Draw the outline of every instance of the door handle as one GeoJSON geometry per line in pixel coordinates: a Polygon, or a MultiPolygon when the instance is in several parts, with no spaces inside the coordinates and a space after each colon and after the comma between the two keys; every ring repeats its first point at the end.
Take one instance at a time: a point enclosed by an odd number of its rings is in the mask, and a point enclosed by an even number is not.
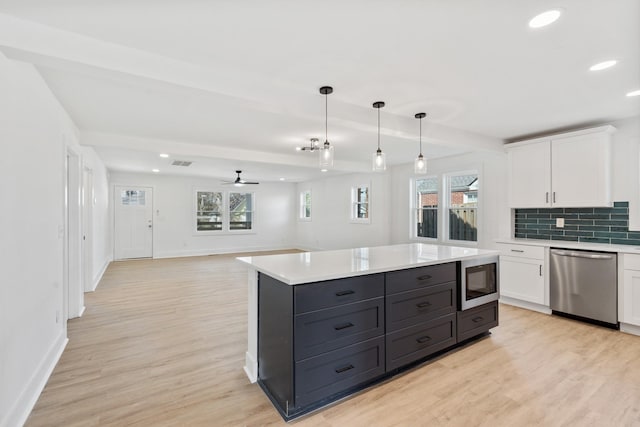
{"type": "Polygon", "coordinates": [[[471,320],[475,323],[477,323],[483,320],[483,317],[482,316],[478,316],[474,318],[471,320]]]}
{"type": "Polygon", "coordinates": [[[539,274],[542,278],[543,275],[542,270],[542,265],[539,265],[539,274]]]}
{"type": "Polygon", "coordinates": [[[545,202],[548,203],[549,203],[549,192],[546,192],[545,195],[545,202]]]}
{"type": "Polygon", "coordinates": [[[511,249],[511,252],[524,253],[524,250],[511,249]]]}
{"type": "Polygon", "coordinates": [[[428,301],[426,301],[416,304],[416,307],[419,308],[425,308],[431,305],[432,304],[428,301]]]}
{"type": "Polygon", "coordinates": [[[148,227],[150,229],[153,227],[152,224],[149,224],[148,227]]]}
{"type": "Polygon", "coordinates": [[[553,203],[556,203],[556,193],[554,190],[553,195],[553,203]]]}
{"type": "Polygon", "coordinates": [[[423,275],[416,278],[416,280],[420,281],[427,280],[431,279],[432,277],[433,276],[426,274],[428,275],[423,275]]]}
{"type": "Polygon", "coordinates": [[[431,337],[429,336],[422,336],[424,337],[417,338],[416,341],[418,343],[423,343],[427,342],[431,340],[431,337]]]}
{"type": "Polygon", "coordinates": [[[341,330],[349,328],[354,326],[354,324],[350,322],[348,323],[347,323],[335,326],[334,327],[335,330],[341,330]]]}
{"type": "Polygon", "coordinates": [[[341,297],[339,296],[344,296],[348,295],[353,294],[356,292],[352,290],[346,290],[344,291],[339,291],[335,293],[335,295],[341,297]]]}
{"type": "Polygon", "coordinates": [[[348,365],[340,368],[335,369],[336,374],[337,373],[341,373],[345,372],[354,368],[355,367],[351,364],[348,365]]]}

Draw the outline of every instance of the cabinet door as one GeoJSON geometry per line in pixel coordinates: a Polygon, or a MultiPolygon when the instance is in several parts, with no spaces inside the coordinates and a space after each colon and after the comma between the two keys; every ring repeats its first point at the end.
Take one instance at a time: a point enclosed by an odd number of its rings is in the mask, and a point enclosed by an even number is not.
{"type": "Polygon", "coordinates": [[[551,173],[550,169],[551,161],[550,141],[543,141],[508,149],[509,179],[508,183],[509,193],[509,205],[513,208],[537,208],[550,206],[551,194],[551,173]]]}
{"type": "Polygon", "coordinates": [[[539,304],[545,304],[543,261],[539,260],[522,258],[517,258],[500,256],[500,294],[504,296],[539,304]]]}
{"type": "Polygon", "coordinates": [[[621,320],[622,322],[640,326],[640,271],[634,270],[624,270],[623,299],[623,312],[621,320]]]}
{"type": "Polygon", "coordinates": [[[552,140],[551,147],[552,198],[554,206],[563,207],[578,207],[611,206],[610,151],[610,138],[608,133],[597,133],[561,138],[552,140]]]}

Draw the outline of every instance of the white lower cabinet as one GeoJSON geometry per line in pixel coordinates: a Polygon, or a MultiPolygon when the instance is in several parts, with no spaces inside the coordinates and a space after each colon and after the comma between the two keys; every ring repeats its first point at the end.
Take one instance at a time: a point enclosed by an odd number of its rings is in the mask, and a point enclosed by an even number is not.
{"type": "Polygon", "coordinates": [[[545,248],[540,246],[501,243],[497,245],[501,252],[500,263],[500,294],[502,302],[540,311],[548,312],[547,291],[545,276],[545,248]]]}
{"type": "Polygon", "coordinates": [[[622,293],[622,307],[620,321],[627,324],[640,327],[640,255],[630,254],[624,254],[624,267],[622,293]]]}

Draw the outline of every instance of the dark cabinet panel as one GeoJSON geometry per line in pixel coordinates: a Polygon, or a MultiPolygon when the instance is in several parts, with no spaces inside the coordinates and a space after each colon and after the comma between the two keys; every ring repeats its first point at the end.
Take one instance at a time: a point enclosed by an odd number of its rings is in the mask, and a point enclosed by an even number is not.
{"type": "Polygon", "coordinates": [[[385,331],[384,324],[384,297],[339,306],[335,308],[322,310],[295,316],[295,360],[300,360],[371,338],[383,335],[385,331]]]}
{"type": "Polygon", "coordinates": [[[404,328],[442,316],[456,312],[457,298],[456,293],[457,283],[454,281],[442,284],[430,286],[425,288],[391,295],[386,298],[386,326],[387,332],[391,332],[404,328]]]}
{"type": "Polygon", "coordinates": [[[376,378],[385,373],[385,363],[384,336],[373,339],[330,352],[296,363],[295,369],[296,373],[295,382],[296,398],[295,403],[297,407],[308,405],[331,395],[376,378]]]}
{"type": "Polygon", "coordinates": [[[389,371],[403,366],[441,350],[456,344],[456,314],[454,313],[431,321],[397,331],[386,335],[386,370],[389,371]]]}
{"type": "Polygon", "coordinates": [[[487,303],[487,304],[460,312],[457,313],[458,323],[457,329],[458,339],[459,342],[485,332],[498,325],[498,301],[487,303]]]}
{"type": "Polygon", "coordinates": [[[384,296],[384,274],[375,274],[373,275],[361,276],[349,278],[326,281],[294,286],[295,304],[295,313],[298,314],[333,307],[340,305],[373,298],[384,296]]]}
{"type": "Polygon", "coordinates": [[[390,294],[407,291],[452,281],[456,281],[457,274],[456,271],[456,262],[451,263],[422,267],[386,273],[386,280],[387,294],[390,294]]]}

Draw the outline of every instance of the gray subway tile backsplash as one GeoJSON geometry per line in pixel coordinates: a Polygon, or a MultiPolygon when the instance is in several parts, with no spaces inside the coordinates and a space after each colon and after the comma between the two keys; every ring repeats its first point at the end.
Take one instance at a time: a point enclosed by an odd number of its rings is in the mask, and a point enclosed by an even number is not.
{"type": "Polygon", "coordinates": [[[614,202],[613,208],[563,208],[515,209],[515,237],[520,238],[542,240],[556,240],[580,242],[640,245],[640,232],[628,230],[629,215],[628,210],[628,202],[624,201],[614,202]],[[556,228],[556,218],[565,218],[565,228],[556,228]]]}

